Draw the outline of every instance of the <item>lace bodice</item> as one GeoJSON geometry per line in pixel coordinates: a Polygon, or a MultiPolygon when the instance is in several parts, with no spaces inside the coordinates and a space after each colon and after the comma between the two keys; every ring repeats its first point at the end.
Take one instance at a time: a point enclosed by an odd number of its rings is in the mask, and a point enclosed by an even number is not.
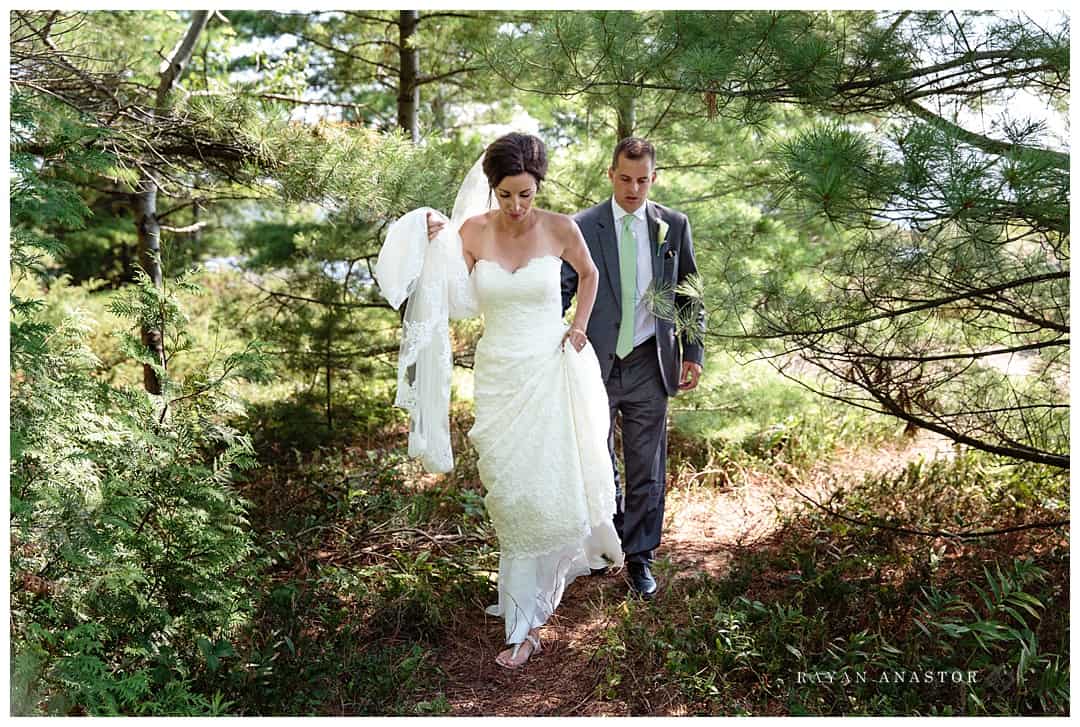
{"type": "Polygon", "coordinates": [[[543,334],[563,327],[559,271],[562,261],[557,255],[544,255],[533,258],[515,271],[508,271],[497,262],[481,259],[477,261],[472,272],[475,296],[485,323],[484,339],[513,339],[517,348],[528,341],[519,341],[520,338],[530,339],[547,338],[543,334]],[[539,334],[533,338],[530,333],[539,334]]]}

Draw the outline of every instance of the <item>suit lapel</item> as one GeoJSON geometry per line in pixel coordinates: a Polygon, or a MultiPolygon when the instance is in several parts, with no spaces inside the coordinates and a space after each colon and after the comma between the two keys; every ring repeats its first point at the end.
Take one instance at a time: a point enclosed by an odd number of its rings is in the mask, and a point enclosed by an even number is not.
{"type": "Polygon", "coordinates": [[[602,209],[597,218],[597,237],[602,255],[603,265],[607,273],[608,281],[611,287],[621,317],[620,269],[618,258],[618,243],[615,228],[613,211],[610,198],[608,203],[602,209]]]}
{"type": "MultiPolygon", "coordinates": [[[[650,241],[649,250],[652,263],[653,280],[656,281],[661,281],[663,257],[658,252],[659,214],[653,203],[647,201],[646,215],[650,241]]],[[[658,282],[654,285],[660,285],[658,282]]]]}

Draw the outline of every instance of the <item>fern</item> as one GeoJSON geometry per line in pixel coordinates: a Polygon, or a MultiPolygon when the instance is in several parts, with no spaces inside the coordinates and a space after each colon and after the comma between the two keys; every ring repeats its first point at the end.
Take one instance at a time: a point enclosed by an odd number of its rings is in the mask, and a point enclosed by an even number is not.
{"type": "MultiPolygon", "coordinates": [[[[186,271],[158,289],[143,272],[135,284],[114,298],[111,309],[132,327],[118,336],[122,346],[135,360],[146,361],[145,348],[132,331],[148,320],[164,331],[170,357],[194,357],[184,378],[173,377],[168,366],[160,371],[166,384],[162,398],[102,383],[94,373],[99,363],[85,341],[93,326],[76,310],[54,325],[44,322],[41,301],[12,296],[11,461],[11,625],[14,710],[16,714],[221,714],[230,705],[211,689],[213,673],[233,654],[228,639],[246,614],[237,605],[245,602],[256,559],[243,501],[233,489],[235,474],[256,461],[250,438],[226,424],[222,413],[238,410],[224,388],[231,379],[268,379],[268,360],[257,344],[206,353],[195,352],[176,293],[198,290],[192,274],[186,271]],[[210,659],[200,646],[211,643],[210,659]]],[[[88,213],[62,184],[31,164],[19,162],[13,192],[12,279],[49,276],[49,260],[62,246],[34,231],[34,216],[48,212],[76,225],[88,213]]],[[[77,135],[75,128],[64,128],[63,140],[77,135]]]]}

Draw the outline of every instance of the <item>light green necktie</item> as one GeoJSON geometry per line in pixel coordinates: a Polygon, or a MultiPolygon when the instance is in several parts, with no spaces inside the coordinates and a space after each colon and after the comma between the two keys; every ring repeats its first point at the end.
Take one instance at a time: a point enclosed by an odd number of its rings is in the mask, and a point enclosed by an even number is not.
{"type": "Polygon", "coordinates": [[[626,214],[622,220],[622,230],[619,242],[619,260],[622,315],[617,339],[616,354],[619,358],[625,358],[633,349],[634,328],[637,286],[637,241],[632,227],[633,215],[626,214]]]}

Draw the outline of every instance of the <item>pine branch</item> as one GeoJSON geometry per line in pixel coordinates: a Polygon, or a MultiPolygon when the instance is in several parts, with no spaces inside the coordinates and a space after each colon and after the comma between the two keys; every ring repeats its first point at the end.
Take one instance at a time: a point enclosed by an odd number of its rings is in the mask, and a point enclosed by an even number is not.
{"type": "Polygon", "coordinates": [[[393,66],[368,59],[363,56],[346,51],[327,43],[303,34],[298,33],[297,37],[314,45],[330,51],[334,53],[375,67],[384,71],[391,76],[397,76],[399,73],[399,69],[393,66]]]}
{"type": "Polygon", "coordinates": [[[272,297],[307,302],[327,307],[338,307],[351,309],[368,308],[378,308],[382,309],[393,310],[389,304],[384,302],[382,303],[373,302],[369,303],[361,302],[343,302],[322,300],[283,292],[270,290],[263,287],[253,281],[249,280],[249,283],[261,291],[272,297]]]}
{"type": "Polygon", "coordinates": [[[976,147],[989,154],[1002,155],[1007,155],[1019,152],[1025,152],[1036,153],[1044,156],[1051,161],[1054,167],[1067,170],[1069,166],[1069,154],[1047,149],[1000,141],[969,131],[916,103],[910,100],[901,101],[902,106],[919,118],[939,128],[969,144],[976,147]]]}
{"type": "Polygon", "coordinates": [[[485,69],[485,66],[471,66],[464,67],[434,75],[420,76],[416,81],[416,86],[425,85],[436,82],[443,81],[451,77],[467,73],[473,73],[485,69]]]}
{"type": "Polygon", "coordinates": [[[1031,276],[996,285],[926,300],[919,304],[896,310],[889,311],[836,325],[817,329],[795,330],[781,329],[770,321],[771,326],[779,329],[778,333],[770,336],[746,336],[754,338],[775,338],[793,335],[811,335],[820,336],[857,328],[881,320],[892,319],[935,308],[951,303],[1001,292],[1023,286],[1056,280],[1068,280],[1070,276],[1068,270],[1031,276]]]}
{"type": "Polygon", "coordinates": [[[938,361],[959,360],[968,360],[1030,351],[1053,347],[1068,347],[1070,343],[1069,339],[1064,338],[1021,345],[978,351],[943,354],[908,355],[881,355],[866,351],[846,355],[856,356],[882,362],[916,362],[925,363],[938,361]]]}
{"type": "Polygon", "coordinates": [[[337,101],[329,101],[313,100],[293,97],[272,93],[261,93],[257,94],[251,94],[253,97],[302,105],[325,106],[345,108],[358,112],[362,110],[370,110],[371,106],[369,105],[337,101]]]}
{"type": "Polygon", "coordinates": [[[441,18],[459,18],[463,19],[474,20],[481,16],[478,14],[463,13],[451,12],[432,12],[428,13],[421,13],[417,22],[422,22],[425,20],[441,18]]]}

